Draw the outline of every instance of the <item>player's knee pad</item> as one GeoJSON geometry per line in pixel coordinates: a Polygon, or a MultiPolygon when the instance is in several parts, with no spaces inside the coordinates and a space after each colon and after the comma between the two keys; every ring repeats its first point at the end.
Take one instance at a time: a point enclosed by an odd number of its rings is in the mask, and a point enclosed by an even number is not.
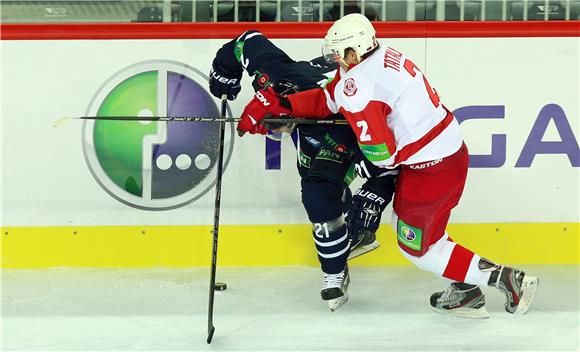
{"type": "MultiPolygon", "coordinates": [[[[447,259],[450,253],[453,249],[454,243],[448,240],[448,235],[446,232],[440,239],[428,248],[424,248],[420,255],[412,255],[403,248],[404,245],[399,240],[398,243],[399,250],[405,258],[412,262],[414,265],[423,270],[431,272],[437,275],[442,275],[444,267],[445,268],[447,259]]],[[[392,223],[395,231],[399,237],[397,226],[398,222],[398,215],[393,211],[392,223]]]]}
{"type": "Polygon", "coordinates": [[[323,179],[316,177],[309,177],[302,181],[302,202],[310,220],[313,224],[327,221],[338,218],[343,213],[343,187],[323,179]]]}
{"type": "Polygon", "coordinates": [[[340,273],[343,270],[350,251],[350,240],[348,234],[346,224],[341,214],[339,217],[329,221],[313,223],[313,235],[315,246],[317,250],[319,259],[323,272],[330,274],[340,273]]]}

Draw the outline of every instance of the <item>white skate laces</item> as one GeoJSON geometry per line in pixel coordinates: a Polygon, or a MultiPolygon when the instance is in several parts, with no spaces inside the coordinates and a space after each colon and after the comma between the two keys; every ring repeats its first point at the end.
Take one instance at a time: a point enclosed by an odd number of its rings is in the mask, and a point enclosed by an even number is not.
{"type": "Polygon", "coordinates": [[[337,274],[326,274],[325,272],[324,281],[324,285],[323,289],[334,288],[341,288],[342,285],[345,277],[345,272],[343,269],[343,271],[337,274]]]}
{"type": "Polygon", "coordinates": [[[324,278],[324,284],[321,290],[321,297],[328,305],[330,310],[334,311],[338,308],[348,300],[347,291],[350,280],[348,271],[348,267],[344,267],[346,268],[341,272],[336,274],[329,274],[325,273],[324,278]]]}
{"type": "Polygon", "coordinates": [[[458,296],[456,293],[455,287],[451,285],[449,285],[442,294],[437,300],[437,302],[442,303],[456,299],[458,296]]]}

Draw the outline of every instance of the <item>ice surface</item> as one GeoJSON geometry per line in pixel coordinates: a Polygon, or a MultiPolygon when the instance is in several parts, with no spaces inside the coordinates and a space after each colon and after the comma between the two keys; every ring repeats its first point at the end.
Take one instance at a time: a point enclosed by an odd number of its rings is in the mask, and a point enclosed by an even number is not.
{"type": "Polygon", "coordinates": [[[22,269],[4,270],[2,274],[2,350],[114,351],[133,350],[246,351],[535,351],[579,350],[579,266],[524,266],[529,273],[540,277],[540,284],[533,307],[527,315],[516,317],[504,312],[502,295],[494,289],[487,288],[487,308],[491,316],[489,320],[472,320],[440,315],[431,311],[428,300],[431,293],[444,288],[446,284],[436,277],[412,267],[353,267],[348,302],[336,312],[331,313],[319,297],[322,277],[317,267],[218,268],[218,280],[229,284],[226,291],[216,292],[214,323],[216,330],[212,345],[206,344],[209,268],[173,269],[86,269],[60,268],[36,270],[22,269]]]}

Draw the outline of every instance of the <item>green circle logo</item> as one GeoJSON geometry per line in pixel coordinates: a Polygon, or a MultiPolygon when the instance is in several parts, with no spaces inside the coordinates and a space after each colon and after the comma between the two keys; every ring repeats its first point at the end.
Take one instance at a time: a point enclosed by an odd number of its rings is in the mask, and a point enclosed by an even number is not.
{"type": "MultiPolygon", "coordinates": [[[[215,183],[214,168],[218,159],[219,124],[210,122],[159,122],[86,120],[83,126],[83,150],[86,162],[94,178],[103,189],[114,198],[132,207],[148,210],[165,210],[180,207],[194,201],[210,190],[215,183]]],[[[208,77],[196,69],[178,62],[166,60],[155,60],[134,64],[120,71],[107,80],[95,94],[86,111],[86,116],[186,116],[219,117],[220,113],[215,101],[206,90],[208,77]]],[[[225,155],[224,172],[231,157],[234,141],[234,125],[227,129],[225,137],[225,155]]]]}

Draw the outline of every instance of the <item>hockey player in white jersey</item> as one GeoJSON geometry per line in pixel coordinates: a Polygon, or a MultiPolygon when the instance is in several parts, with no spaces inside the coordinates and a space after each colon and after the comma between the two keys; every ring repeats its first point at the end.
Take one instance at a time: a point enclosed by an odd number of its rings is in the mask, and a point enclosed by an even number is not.
{"type": "Polygon", "coordinates": [[[323,50],[325,57],[340,64],[334,79],[324,87],[288,95],[282,103],[284,111],[277,111],[279,104],[259,105],[253,100],[244,111],[242,128],[247,128],[249,120],[255,125],[267,114],[278,116],[290,114],[297,117],[324,118],[335,113],[343,114],[357,137],[359,146],[366,158],[377,166],[389,169],[401,166],[401,172],[395,188],[393,223],[401,253],[418,267],[452,281],[448,289],[431,295],[430,303],[435,311],[473,318],[485,318],[489,316],[485,308],[485,297],[479,286],[495,286],[506,296],[505,309],[510,313],[523,314],[530,308],[539,280],[519,270],[494,263],[455,243],[446,230],[451,211],[458,203],[466,181],[469,157],[467,148],[462,139],[458,123],[451,112],[442,104],[438,95],[417,66],[403,53],[389,46],[382,46],[376,41],[374,27],[362,14],[350,14],[335,22],[328,31],[324,41],[323,50]]]}

